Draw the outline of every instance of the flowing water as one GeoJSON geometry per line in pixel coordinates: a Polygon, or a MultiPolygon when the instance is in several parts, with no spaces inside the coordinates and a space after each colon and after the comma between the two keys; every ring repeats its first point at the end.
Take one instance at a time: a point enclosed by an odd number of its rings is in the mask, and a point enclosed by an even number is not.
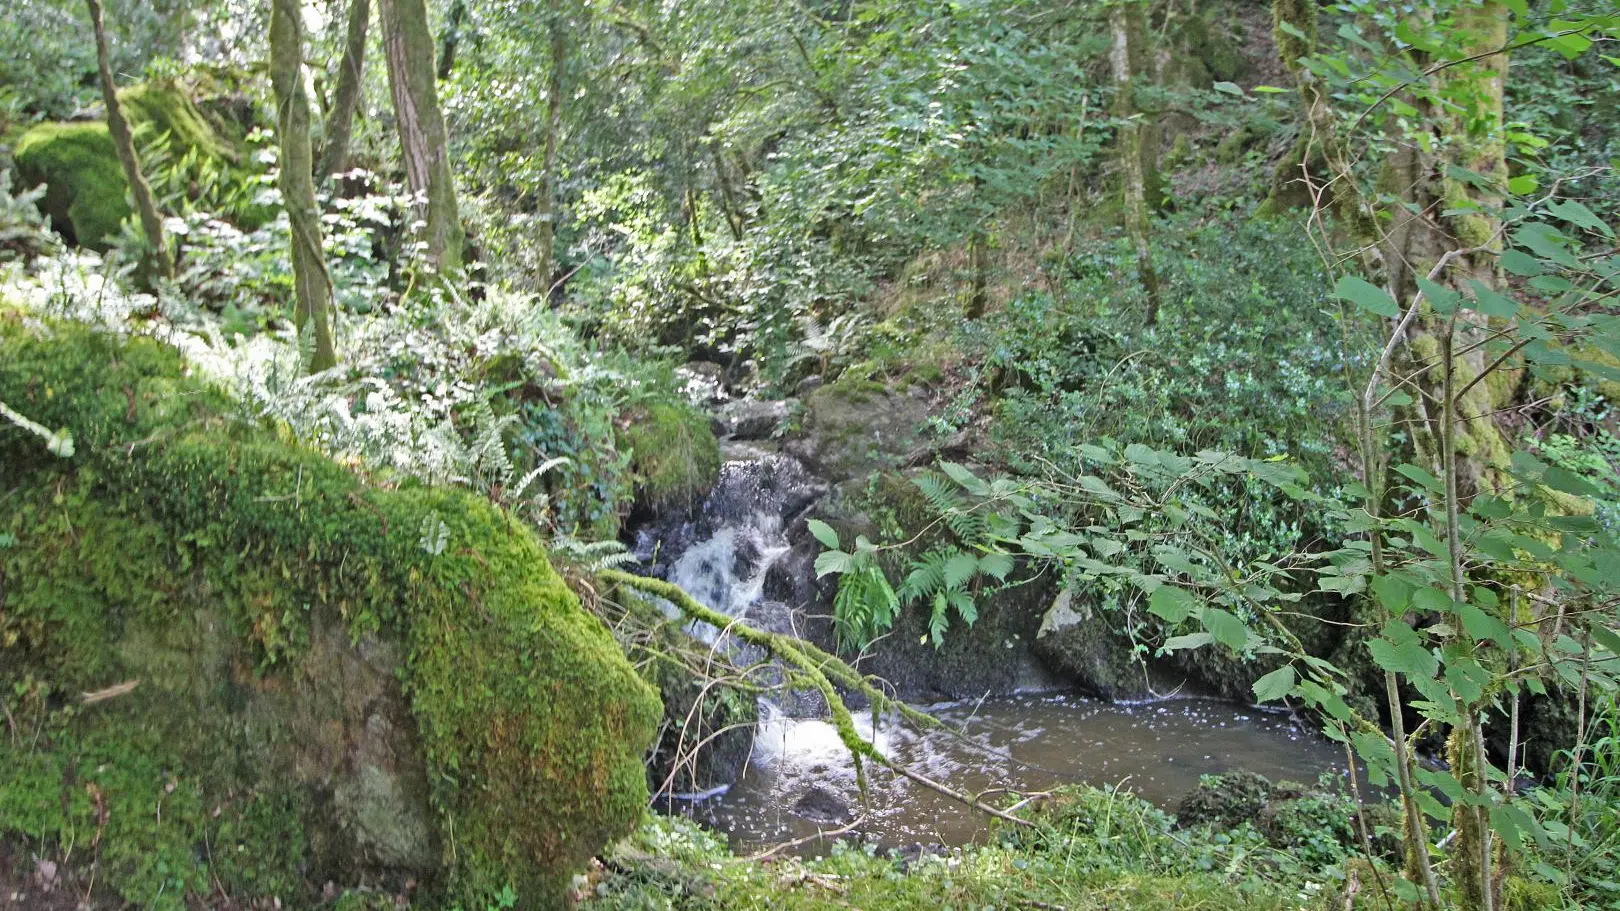
{"type": "MultiPolygon", "coordinates": [[[[1243,769],[1280,779],[1314,782],[1321,773],[1343,769],[1343,753],[1285,716],[1214,700],[1189,698],[1134,705],[1105,703],[1069,694],[1016,695],[930,707],[952,731],[918,732],[858,712],[860,729],[889,757],[928,777],[968,794],[1003,789],[1030,793],[1069,783],[1118,784],[1157,804],[1168,805],[1197,785],[1200,775],[1243,769]]],[[[726,833],[740,851],[802,838],[814,851],[816,834],[838,830],[857,833],[887,847],[970,843],[984,832],[984,815],[914,782],[871,768],[867,801],[859,800],[853,766],[831,723],[764,700],[751,757],[736,783],[701,794],[679,795],[674,805],[726,833]]],[[[796,619],[791,606],[764,598],[766,573],[791,549],[783,531],[825,491],[793,460],[770,453],[728,462],[702,510],[640,530],[636,550],[645,567],[674,581],[703,603],[759,627],[791,634],[796,619]]],[[[713,644],[717,631],[696,627],[692,632],[713,644]]]]}
{"type": "MultiPolygon", "coordinates": [[[[933,707],[930,711],[956,731],[920,733],[896,726],[871,728],[870,714],[857,714],[863,730],[887,755],[927,777],[972,795],[999,787],[1027,793],[1070,783],[1118,784],[1155,803],[1168,806],[1197,785],[1200,775],[1242,769],[1279,779],[1314,782],[1321,773],[1343,767],[1343,753],[1289,718],[1217,701],[1185,699],[1138,705],[1110,704],[1066,694],[1033,694],[933,707]]],[[[986,816],[912,781],[872,769],[867,804],[859,801],[853,768],[831,724],[818,720],[794,720],[775,712],[762,722],[748,768],[727,792],[690,806],[691,814],[728,834],[739,851],[806,837],[855,823],[853,830],[889,848],[925,844],[960,845],[977,839],[985,829],[986,816]]]]}

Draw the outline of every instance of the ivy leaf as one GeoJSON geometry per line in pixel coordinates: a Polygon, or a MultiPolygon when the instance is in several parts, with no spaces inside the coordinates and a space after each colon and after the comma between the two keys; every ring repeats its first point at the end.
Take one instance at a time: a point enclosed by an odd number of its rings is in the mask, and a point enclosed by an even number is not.
{"type": "Polygon", "coordinates": [[[1374,314],[1385,317],[1396,317],[1400,315],[1400,308],[1396,303],[1385,291],[1358,277],[1346,275],[1341,277],[1335,284],[1335,296],[1348,301],[1374,314]]]}
{"type": "Polygon", "coordinates": [[[810,519],[807,524],[810,532],[815,538],[819,542],[824,546],[831,549],[838,549],[840,545],[839,539],[835,530],[825,522],[817,519],[810,519]]]}
{"type": "Polygon", "coordinates": [[[1257,702],[1261,704],[1282,699],[1292,692],[1296,678],[1296,673],[1292,665],[1286,665],[1263,676],[1255,681],[1252,688],[1257,702]]]}
{"type": "Polygon", "coordinates": [[[1187,590],[1172,585],[1161,585],[1153,592],[1149,602],[1149,612],[1172,624],[1178,623],[1190,616],[1198,601],[1197,597],[1187,590]]]}

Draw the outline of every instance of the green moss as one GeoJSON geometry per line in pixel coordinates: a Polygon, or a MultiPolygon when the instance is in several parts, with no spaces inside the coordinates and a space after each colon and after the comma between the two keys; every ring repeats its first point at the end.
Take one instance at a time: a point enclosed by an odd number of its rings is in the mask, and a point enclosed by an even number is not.
{"type": "MultiPolygon", "coordinates": [[[[511,883],[531,907],[559,904],[567,876],[637,819],[647,796],[641,759],[660,715],[657,699],[620,654],[601,621],[581,610],[531,533],[484,500],[455,490],[373,488],[321,455],[230,417],[238,411],[221,393],[189,377],[177,351],[148,338],[120,341],[76,327],[25,328],[20,317],[0,315],[0,398],[74,434],[79,455],[64,463],[21,434],[0,435],[0,483],[13,493],[10,528],[18,543],[0,552],[0,692],[13,716],[30,718],[45,732],[39,749],[24,752],[0,737],[0,833],[83,845],[94,835],[96,812],[84,790],[87,769],[105,768],[123,812],[108,823],[102,851],[132,858],[104,881],[138,904],[208,891],[194,872],[227,821],[245,844],[237,889],[258,896],[280,891],[302,863],[298,831],[309,829],[311,854],[320,854],[313,819],[301,805],[306,767],[333,760],[311,752],[342,715],[309,707],[334,685],[328,674],[352,675],[373,660],[401,687],[416,753],[450,892],[476,907],[511,883]],[[141,696],[82,708],[53,696],[95,689],[140,678],[141,696]],[[172,808],[173,828],[147,832],[157,802],[172,808]],[[447,532],[443,550],[421,546],[422,528],[447,532]],[[209,816],[237,799],[242,811],[209,816]]],[[[396,822],[359,777],[357,825],[386,840],[396,822]]],[[[370,760],[385,770],[409,757],[370,760]]]]}
{"type": "MultiPolygon", "coordinates": [[[[39,124],[21,135],[13,154],[23,187],[46,184],[49,188],[42,204],[54,227],[74,242],[98,251],[108,249],[131,210],[126,199],[128,184],[104,120],[39,124]]],[[[126,117],[143,145],[167,135],[175,156],[195,150],[199,155],[234,160],[235,154],[180,88],[170,81],[155,81],[122,89],[118,95],[126,117]]]]}
{"type": "Polygon", "coordinates": [[[167,135],[176,152],[196,151],[200,154],[233,161],[237,157],[230,144],[222,139],[209,121],[179,86],[170,80],[155,80],[125,88],[119,92],[119,100],[127,118],[138,133],[138,139],[151,140],[167,135]]]}
{"type": "Polygon", "coordinates": [[[127,182],[105,122],[43,123],[31,129],[17,142],[15,160],[22,187],[49,185],[41,204],[45,215],[49,216],[54,227],[74,242],[96,250],[106,250],[118,232],[121,222],[132,212],[126,199],[127,182]]]}
{"type": "Polygon", "coordinates": [[[633,416],[620,435],[621,447],[629,449],[640,501],[656,509],[695,505],[714,483],[721,465],[718,443],[705,416],[689,406],[660,403],[646,407],[633,416]]]}

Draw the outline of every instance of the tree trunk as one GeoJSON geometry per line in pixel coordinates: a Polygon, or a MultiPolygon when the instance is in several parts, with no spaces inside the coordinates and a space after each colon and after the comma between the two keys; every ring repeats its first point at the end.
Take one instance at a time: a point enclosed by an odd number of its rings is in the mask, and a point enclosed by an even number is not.
{"type": "MultiPolygon", "coordinates": [[[[1447,253],[1469,251],[1456,256],[1438,282],[1465,294],[1473,281],[1488,289],[1498,288],[1497,255],[1501,249],[1499,209],[1506,180],[1503,95],[1507,70],[1507,54],[1499,53],[1449,67],[1436,76],[1435,90],[1450,98],[1467,98],[1467,110],[1430,104],[1424,113],[1446,140],[1436,155],[1411,144],[1392,155],[1383,184],[1402,196],[1408,207],[1392,221],[1383,256],[1397,300],[1411,300],[1419,291],[1418,280],[1447,253]],[[1453,176],[1457,167],[1484,176],[1492,187],[1478,186],[1453,176]]],[[[1418,461],[1443,469],[1440,378],[1441,335],[1456,331],[1455,348],[1464,351],[1452,368],[1462,389],[1486,368],[1486,349],[1478,343],[1488,328],[1477,310],[1462,309],[1453,327],[1449,316],[1435,312],[1426,303],[1408,339],[1406,373],[1415,374],[1418,397],[1410,427],[1418,461]]],[[[1500,484],[1509,455],[1505,440],[1491,415],[1506,402],[1493,399],[1492,384],[1480,382],[1457,404],[1455,435],[1459,488],[1464,500],[1500,484]]],[[[1458,5],[1457,26],[1465,41],[1464,56],[1496,51],[1506,44],[1508,11],[1500,2],[1458,5]]]]}
{"type": "Polygon", "coordinates": [[[104,27],[102,10],[99,0],[86,0],[96,43],[99,74],[109,132],[130,188],[139,220],[150,250],[152,261],[160,275],[171,280],[174,276],[174,263],[165,239],[161,217],[157,210],[150,186],[144,177],[137,154],[131,129],[123,114],[118,98],[110,63],[110,55],[104,27]]]}
{"type": "Polygon", "coordinates": [[[543,143],[542,184],[537,214],[539,223],[539,261],[537,269],[542,291],[549,293],[555,270],[556,203],[557,185],[557,153],[560,136],[568,45],[560,0],[551,0],[549,25],[551,69],[548,79],[546,130],[543,143]]]}
{"type": "Polygon", "coordinates": [[[331,287],[322,249],[319,211],[316,205],[310,132],[310,109],[303,78],[302,59],[303,40],[300,0],[272,0],[270,39],[271,55],[270,70],[277,107],[277,129],[281,153],[280,185],[291,228],[291,252],[297,302],[295,321],[301,332],[309,326],[315,342],[309,370],[316,373],[337,364],[328,313],[331,287]]]}
{"type": "Polygon", "coordinates": [[[465,24],[467,13],[467,0],[454,0],[447,15],[446,28],[442,43],[442,51],[439,58],[437,77],[441,81],[449,79],[454,68],[458,46],[461,38],[461,32],[465,24]]]}
{"type": "Polygon", "coordinates": [[[426,203],[420,206],[418,215],[425,225],[422,236],[428,261],[442,273],[459,272],[465,235],[460,223],[448,152],[446,131],[437,96],[434,63],[434,43],[430,32],[424,0],[378,0],[386,63],[409,189],[426,203]]]}
{"type": "Polygon", "coordinates": [[[1119,122],[1118,135],[1123,223],[1136,255],[1139,280],[1147,297],[1146,324],[1151,325],[1157,322],[1159,306],[1159,283],[1152,262],[1149,228],[1150,212],[1157,202],[1158,190],[1156,131],[1143,122],[1136,100],[1136,89],[1145,77],[1147,57],[1145,43],[1145,17],[1142,4],[1136,0],[1124,0],[1111,8],[1110,21],[1113,42],[1110,57],[1116,92],[1114,113],[1119,122]]]}
{"type": "Polygon", "coordinates": [[[323,179],[348,170],[348,157],[355,113],[363,93],[363,69],[370,12],[370,0],[351,0],[348,18],[344,53],[341,59],[334,100],[328,122],[327,139],[318,174],[323,179]]]}

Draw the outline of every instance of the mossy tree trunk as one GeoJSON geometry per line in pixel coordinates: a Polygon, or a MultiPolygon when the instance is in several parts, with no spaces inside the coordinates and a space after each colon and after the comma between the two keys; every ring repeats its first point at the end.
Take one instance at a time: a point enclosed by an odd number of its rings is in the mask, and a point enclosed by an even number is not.
{"type": "Polygon", "coordinates": [[[1157,131],[1145,120],[1137,98],[1138,89],[1148,80],[1150,56],[1147,50],[1144,4],[1138,0],[1120,0],[1110,11],[1111,47],[1110,60],[1116,93],[1114,113],[1118,121],[1118,154],[1121,177],[1121,197],[1124,227],[1134,249],[1139,280],[1147,297],[1146,323],[1151,325],[1157,322],[1159,306],[1159,282],[1153,266],[1150,236],[1150,213],[1158,203],[1157,131]]]}
{"type": "Polygon", "coordinates": [[[468,11],[466,0],[454,0],[447,14],[445,31],[442,40],[442,49],[439,59],[437,77],[440,81],[449,79],[454,69],[458,48],[466,22],[468,11]]]}
{"type": "Polygon", "coordinates": [[[549,35],[550,71],[547,86],[547,118],[543,144],[540,198],[537,206],[539,261],[537,268],[540,288],[547,293],[553,286],[556,267],[555,242],[556,233],[557,157],[561,129],[569,46],[566,22],[561,0],[550,0],[548,29],[549,35]]]}
{"type": "Polygon", "coordinates": [[[272,0],[270,37],[272,82],[277,105],[277,129],[281,153],[280,185],[291,228],[291,252],[297,301],[296,322],[300,330],[311,329],[315,343],[309,367],[313,373],[335,366],[336,358],[329,317],[331,286],[322,248],[319,212],[315,196],[310,128],[310,111],[302,70],[303,27],[299,0],[272,0]]]}
{"type": "MultiPolygon", "coordinates": [[[[1382,188],[1403,200],[1381,249],[1390,287],[1397,299],[1418,307],[1397,371],[1407,378],[1412,404],[1397,411],[1411,442],[1413,459],[1432,468],[1446,486],[1443,500],[1451,598],[1461,603],[1468,598],[1459,517],[1473,496],[1502,488],[1510,450],[1494,415],[1514,393],[1494,383],[1478,382],[1488,367],[1484,339],[1490,327],[1478,310],[1458,306],[1456,300],[1477,290],[1491,291],[1500,286],[1501,223],[1498,216],[1508,175],[1503,134],[1509,12],[1503,2],[1457,2],[1451,28],[1457,45],[1447,52],[1447,67],[1429,67],[1434,74],[1419,106],[1437,143],[1420,145],[1412,141],[1396,151],[1386,165],[1382,188]],[[1439,306],[1440,295],[1452,298],[1448,306],[1439,306]]],[[[1483,730],[1486,705],[1458,703],[1459,721],[1448,738],[1448,758],[1455,777],[1477,799],[1457,804],[1453,816],[1457,834],[1449,867],[1460,907],[1493,911],[1501,906],[1502,859],[1487,816],[1489,784],[1483,730]]],[[[1461,637],[1446,647],[1471,648],[1469,640],[1461,637]]]]}
{"type": "Polygon", "coordinates": [[[420,214],[424,223],[423,236],[428,261],[442,273],[460,272],[465,235],[459,216],[447,146],[447,135],[436,90],[434,42],[429,27],[425,0],[378,0],[384,52],[409,190],[426,201],[420,214]]]}
{"type": "MultiPolygon", "coordinates": [[[[1439,71],[1430,97],[1461,100],[1425,103],[1423,113],[1441,140],[1432,151],[1408,142],[1387,160],[1382,186],[1404,202],[1384,240],[1382,254],[1390,287],[1398,301],[1411,301],[1423,291],[1420,282],[1436,264],[1450,257],[1435,283],[1456,293],[1468,293],[1475,284],[1492,291],[1500,285],[1497,257],[1501,249],[1499,210],[1508,173],[1502,134],[1505,124],[1503,101],[1508,59],[1503,49],[1507,39],[1508,10],[1500,2],[1458,3],[1456,18],[1461,56],[1486,55],[1439,71]],[[1465,170],[1483,176],[1483,183],[1458,178],[1465,170]]],[[[1460,390],[1486,369],[1486,348],[1478,343],[1488,328],[1476,309],[1459,309],[1454,313],[1439,313],[1426,297],[1408,339],[1403,375],[1413,376],[1416,400],[1407,416],[1417,460],[1442,471],[1449,455],[1442,451],[1441,335],[1454,336],[1451,347],[1463,352],[1452,366],[1460,390]]],[[[1480,382],[1454,405],[1457,412],[1453,435],[1460,495],[1465,499],[1497,486],[1509,455],[1505,439],[1491,415],[1507,402],[1493,399],[1495,384],[1480,382]]]]}
{"type": "Polygon", "coordinates": [[[1319,26],[1318,0],[1273,0],[1273,38],[1281,63],[1296,83],[1300,96],[1303,116],[1298,139],[1288,155],[1277,165],[1263,211],[1274,214],[1297,207],[1334,212],[1359,242],[1368,242],[1375,236],[1374,221],[1356,193],[1354,179],[1348,179],[1350,164],[1333,115],[1332,102],[1319,78],[1304,65],[1303,60],[1316,53],[1319,26]]]}
{"type": "Polygon", "coordinates": [[[152,261],[159,274],[166,278],[174,278],[174,262],[167,245],[162,220],[150,187],[143,174],[134,143],[132,131],[120,105],[110,63],[110,52],[105,32],[102,9],[99,0],[86,0],[96,43],[99,76],[109,132],[130,188],[136,212],[149,247],[152,261]]]}
{"type": "Polygon", "coordinates": [[[323,179],[347,170],[349,149],[352,137],[353,121],[363,93],[363,71],[370,14],[370,0],[351,0],[348,15],[344,50],[339,66],[338,78],[334,98],[327,125],[327,141],[322,153],[318,174],[323,179]]]}

